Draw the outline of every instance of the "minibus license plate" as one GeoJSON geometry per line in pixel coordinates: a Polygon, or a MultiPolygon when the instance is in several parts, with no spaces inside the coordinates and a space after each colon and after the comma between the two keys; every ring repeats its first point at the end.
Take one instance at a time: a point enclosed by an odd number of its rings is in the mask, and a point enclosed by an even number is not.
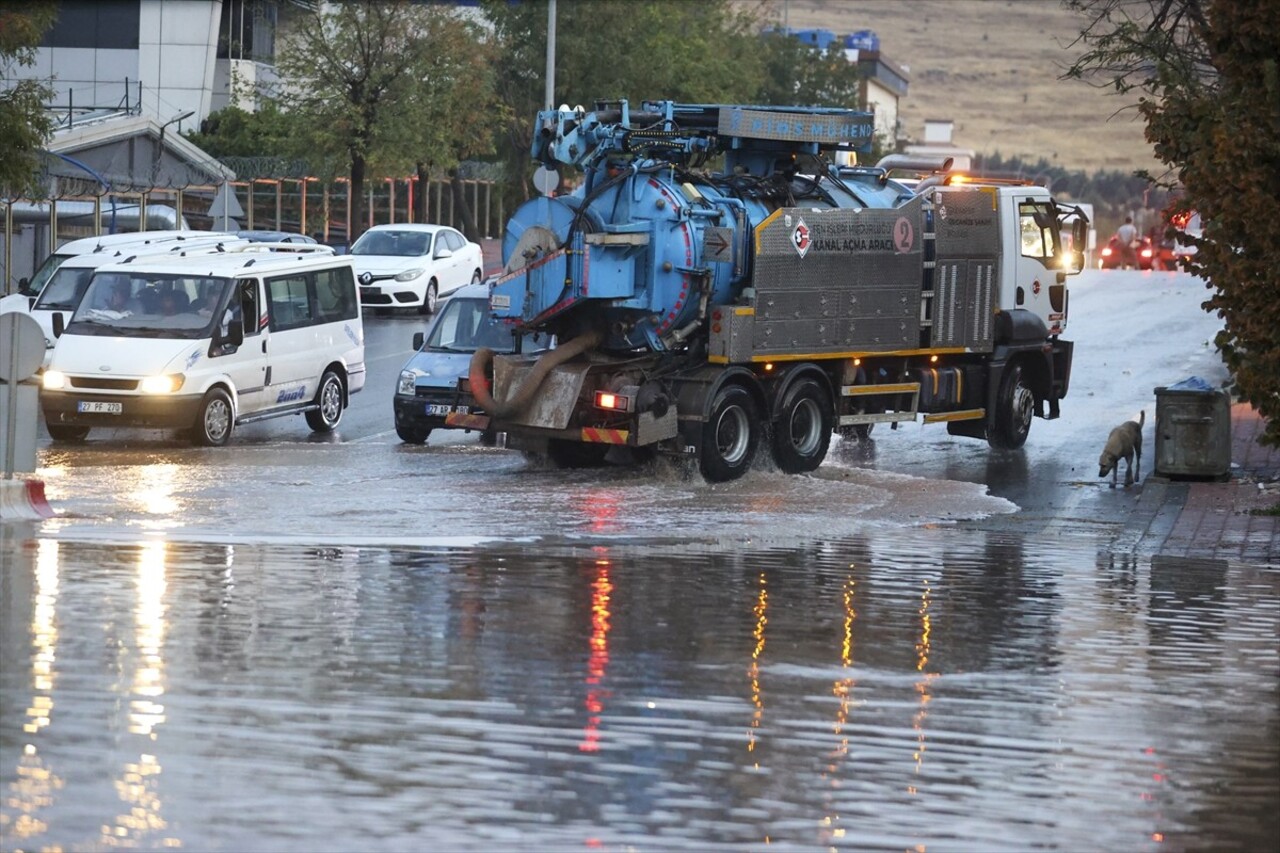
{"type": "Polygon", "coordinates": [[[123,410],[123,403],[115,402],[87,401],[79,401],[77,410],[81,413],[96,413],[121,414],[123,410]]]}
{"type": "Polygon", "coordinates": [[[426,404],[426,414],[443,416],[455,412],[462,414],[469,414],[469,407],[463,406],[454,407],[449,405],[441,404],[426,404]]]}

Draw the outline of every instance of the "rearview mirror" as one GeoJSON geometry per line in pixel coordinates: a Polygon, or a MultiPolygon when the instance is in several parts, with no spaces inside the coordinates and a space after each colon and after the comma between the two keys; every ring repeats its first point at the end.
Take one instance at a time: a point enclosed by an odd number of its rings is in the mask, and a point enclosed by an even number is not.
{"type": "Polygon", "coordinates": [[[412,341],[412,346],[415,351],[421,350],[425,340],[425,336],[423,332],[418,332],[414,334],[412,341]]]}
{"type": "Polygon", "coordinates": [[[444,259],[451,258],[453,254],[452,250],[445,248],[441,248],[436,251],[434,258],[437,259],[444,259]]]}
{"type": "Polygon", "coordinates": [[[52,326],[54,337],[57,338],[61,336],[65,330],[65,318],[63,312],[54,312],[52,316],[52,326]]]}

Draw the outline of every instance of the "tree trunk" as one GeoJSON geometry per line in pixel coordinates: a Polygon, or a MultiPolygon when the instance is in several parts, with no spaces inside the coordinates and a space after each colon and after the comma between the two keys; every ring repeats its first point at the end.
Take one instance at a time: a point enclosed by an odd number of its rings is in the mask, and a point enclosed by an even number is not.
{"type": "Polygon", "coordinates": [[[466,197],[465,188],[456,170],[451,170],[449,174],[454,203],[454,209],[460,219],[460,229],[469,240],[479,243],[483,236],[478,229],[474,214],[466,197]]]}
{"type": "Polygon", "coordinates": [[[351,158],[349,187],[351,219],[347,224],[347,240],[348,246],[352,245],[356,239],[365,229],[364,191],[366,164],[365,160],[362,156],[353,154],[351,158]]]}
{"type": "Polygon", "coordinates": [[[414,221],[420,223],[426,223],[430,221],[428,217],[431,165],[420,161],[416,163],[417,188],[414,200],[414,221]]]}

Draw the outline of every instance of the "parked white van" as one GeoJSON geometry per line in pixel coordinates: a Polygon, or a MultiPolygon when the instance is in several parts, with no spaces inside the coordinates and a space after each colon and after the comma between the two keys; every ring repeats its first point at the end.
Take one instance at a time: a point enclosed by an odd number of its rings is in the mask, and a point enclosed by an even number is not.
{"type": "Polygon", "coordinates": [[[106,234],[76,239],[61,245],[40,264],[30,280],[18,279],[18,292],[33,298],[38,296],[58,268],[70,258],[93,253],[112,252],[130,246],[136,249],[160,246],[164,244],[180,244],[190,240],[206,240],[210,238],[237,239],[233,233],[183,229],[106,234]]]}
{"type": "Polygon", "coordinates": [[[365,384],[364,339],[360,305],[350,258],[319,245],[309,252],[275,253],[272,244],[243,244],[219,254],[159,260],[150,257],[99,267],[65,329],[54,326],[60,337],[51,362],[43,376],[41,405],[50,435],[56,441],[82,441],[93,426],[189,429],[194,443],[211,447],[227,444],[235,425],[287,414],[303,414],[311,430],[327,433],[337,427],[350,396],[365,384]]]}
{"type": "Polygon", "coordinates": [[[48,366],[56,341],[53,316],[62,312],[64,325],[78,307],[95,270],[105,265],[137,260],[156,261],[225,251],[226,247],[246,243],[235,235],[211,234],[205,237],[192,237],[177,241],[163,241],[141,244],[124,244],[119,248],[105,248],[66,258],[48,280],[28,312],[41,327],[46,339],[46,354],[44,366],[48,366]]]}

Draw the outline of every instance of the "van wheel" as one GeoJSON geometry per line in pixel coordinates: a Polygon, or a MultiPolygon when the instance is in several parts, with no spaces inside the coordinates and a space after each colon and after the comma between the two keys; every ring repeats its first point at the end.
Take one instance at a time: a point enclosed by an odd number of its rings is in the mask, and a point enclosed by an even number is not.
{"type": "Polygon", "coordinates": [[[423,315],[430,315],[435,313],[438,302],[438,286],[436,280],[432,279],[428,284],[424,296],[423,302],[419,308],[419,313],[423,315]]]}
{"type": "Polygon", "coordinates": [[[90,431],[90,427],[82,426],[47,423],[47,429],[51,438],[56,442],[80,443],[84,441],[90,431]]]}
{"type": "Polygon", "coordinates": [[[396,424],[395,429],[398,437],[404,442],[408,444],[421,445],[425,444],[432,430],[426,427],[418,427],[396,424]]]}
{"type": "Polygon", "coordinates": [[[232,402],[228,393],[219,386],[209,390],[203,398],[192,431],[193,443],[199,446],[224,446],[228,442],[234,427],[232,402]]]}
{"type": "Polygon", "coordinates": [[[332,371],[326,371],[321,380],[315,400],[318,408],[305,412],[307,424],[313,431],[327,433],[336,428],[343,414],[343,389],[341,379],[332,371]]]}
{"type": "Polygon", "coordinates": [[[830,397],[813,379],[802,379],[788,389],[773,429],[773,457],[779,469],[788,474],[802,473],[815,470],[825,458],[831,438],[833,415],[830,397]]]}
{"type": "Polygon", "coordinates": [[[1022,447],[1028,436],[1035,406],[1034,394],[1024,382],[1021,365],[1011,365],[1005,368],[997,398],[993,421],[987,432],[988,443],[991,447],[999,449],[1016,449],[1022,447]]]}
{"type": "Polygon", "coordinates": [[[741,385],[731,384],[720,389],[714,399],[709,420],[704,424],[699,465],[703,477],[710,482],[725,482],[739,478],[750,468],[758,445],[762,426],[754,399],[748,390],[741,385]]]}

